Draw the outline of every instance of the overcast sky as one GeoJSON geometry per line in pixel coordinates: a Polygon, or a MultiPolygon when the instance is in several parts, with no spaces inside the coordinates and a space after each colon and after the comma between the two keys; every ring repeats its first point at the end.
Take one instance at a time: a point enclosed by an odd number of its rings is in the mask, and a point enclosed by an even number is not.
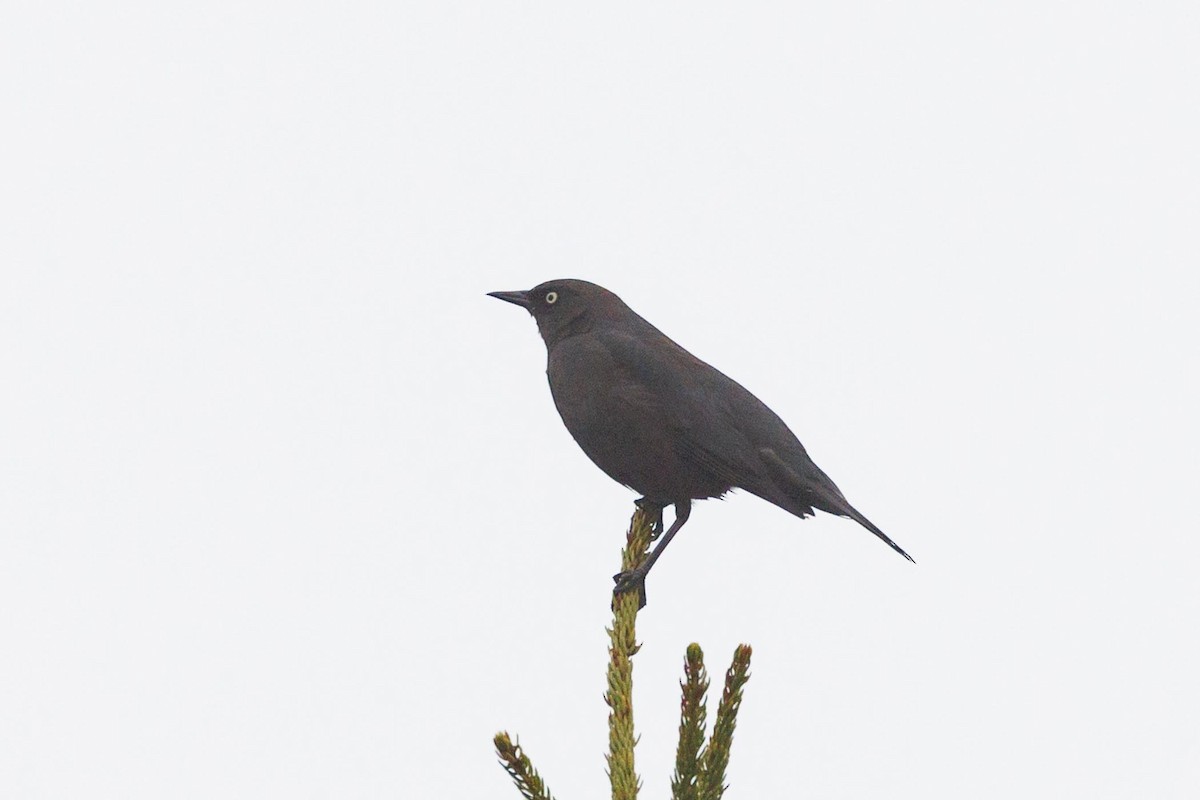
{"type": "Polygon", "coordinates": [[[917,559],[914,567],[853,522],[828,516],[802,521],[746,493],[700,504],[651,577],[635,666],[639,769],[647,798],[668,795],[684,647],[699,641],[717,678],[739,641],[755,650],[728,778],[736,798],[1194,798],[1200,796],[1200,526],[1197,522],[1200,334],[1200,5],[1128,3],[264,3],[7,3],[0,35],[0,796],[7,798],[517,798],[490,749],[496,730],[518,735],[559,800],[606,798],[604,675],[608,598],[634,496],[595,469],[561,426],[544,381],[545,350],[527,313],[484,296],[565,276],[601,282],[682,345],[750,388],[784,418],[852,502],[917,559]]]}

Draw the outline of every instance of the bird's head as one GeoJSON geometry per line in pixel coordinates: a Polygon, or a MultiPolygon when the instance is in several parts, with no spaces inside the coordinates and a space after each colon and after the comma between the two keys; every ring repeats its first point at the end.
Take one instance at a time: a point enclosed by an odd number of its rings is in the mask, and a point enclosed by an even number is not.
{"type": "Polygon", "coordinates": [[[540,333],[548,348],[565,338],[592,330],[598,324],[637,316],[616,295],[593,283],[575,279],[559,279],[545,282],[527,291],[506,291],[490,292],[489,296],[523,307],[534,317],[540,333]]]}

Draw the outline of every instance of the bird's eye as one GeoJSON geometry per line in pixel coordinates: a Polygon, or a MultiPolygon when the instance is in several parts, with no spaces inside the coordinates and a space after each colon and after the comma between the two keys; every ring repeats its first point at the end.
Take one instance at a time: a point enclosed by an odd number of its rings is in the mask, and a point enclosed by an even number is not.
{"type": "Polygon", "coordinates": [[[554,291],[551,291],[546,294],[545,298],[545,302],[549,305],[554,304],[558,299],[558,293],[554,291]]]}

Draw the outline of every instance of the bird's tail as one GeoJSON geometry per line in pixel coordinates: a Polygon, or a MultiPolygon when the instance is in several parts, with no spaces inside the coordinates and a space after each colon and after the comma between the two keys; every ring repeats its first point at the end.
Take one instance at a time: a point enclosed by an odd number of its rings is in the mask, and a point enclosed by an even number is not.
{"type": "Polygon", "coordinates": [[[859,512],[847,503],[844,511],[833,512],[841,516],[847,517],[854,520],[874,534],[898,553],[913,563],[916,561],[904,550],[869,520],[859,512]]]}
{"type": "MultiPolygon", "coordinates": [[[[810,459],[807,464],[809,480],[803,479],[770,448],[762,448],[758,451],[774,482],[787,494],[803,502],[805,510],[811,513],[809,506],[825,512],[852,519],[874,534],[898,553],[914,564],[914,559],[881,530],[852,506],[833,482],[810,459]]],[[[808,514],[800,513],[802,517],[808,514]]]]}

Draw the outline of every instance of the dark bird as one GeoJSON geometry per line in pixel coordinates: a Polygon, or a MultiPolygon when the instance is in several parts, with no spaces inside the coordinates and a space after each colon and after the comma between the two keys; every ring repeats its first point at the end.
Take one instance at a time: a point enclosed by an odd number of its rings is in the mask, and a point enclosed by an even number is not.
{"type": "Polygon", "coordinates": [[[851,505],[830,478],[812,460],[799,440],[776,414],[741,385],[679,346],[605,288],[582,280],[564,279],[546,282],[528,291],[492,292],[489,296],[523,307],[533,316],[548,350],[547,374],[554,402],[569,432],[591,460],[613,479],[644,496],[637,503],[655,515],[660,532],[662,508],[673,504],[676,518],[640,569],[615,575],[616,594],[638,587],[644,605],[644,579],[663,551],[689,518],[693,500],[719,497],[739,487],[803,519],[816,510],[853,519],[910,561],[914,559],[851,505]]]}

